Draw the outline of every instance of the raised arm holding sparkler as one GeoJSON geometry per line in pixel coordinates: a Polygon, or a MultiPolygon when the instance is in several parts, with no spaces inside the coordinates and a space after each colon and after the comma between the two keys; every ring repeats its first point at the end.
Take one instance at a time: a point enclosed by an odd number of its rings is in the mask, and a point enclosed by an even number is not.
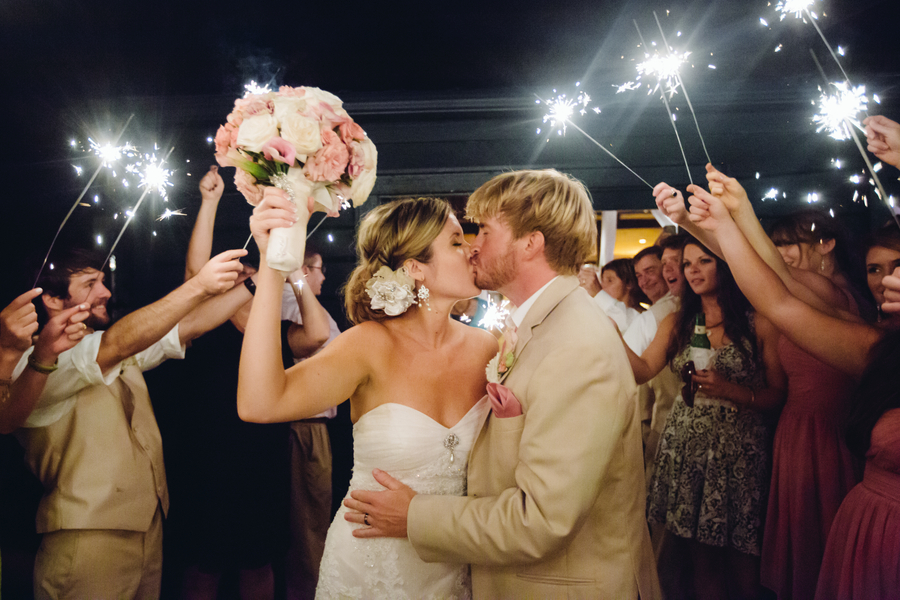
{"type": "MultiPolygon", "coordinates": [[[[826,278],[814,273],[788,266],[760,223],[745,191],[736,179],[728,177],[710,165],[706,166],[710,193],[719,198],[757,253],[778,276],[791,293],[811,305],[829,314],[840,315],[844,318],[856,319],[849,311],[849,303],[846,295],[826,278]]],[[[653,189],[658,208],[677,224],[696,237],[715,253],[724,258],[723,253],[715,236],[704,230],[691,221],[680,192],[661,182],[653,189]]],[[[687,188],[691,193],[706,192],[701,186],[693,185],[687,188]]]]}

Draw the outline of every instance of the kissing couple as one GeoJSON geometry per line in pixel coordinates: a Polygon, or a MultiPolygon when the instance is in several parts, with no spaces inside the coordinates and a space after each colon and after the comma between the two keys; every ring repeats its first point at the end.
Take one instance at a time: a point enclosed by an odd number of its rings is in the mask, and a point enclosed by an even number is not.
{"type": "MultiPolygon", "coordinates": [[[[355,324],[315,356],[285,371],[282,367],[279,324],[284,275],[261,264],[241,357],[237,409],[243,419],[256,422],[291,421],[309,417],[350,398],[355,462],[349,493],[329,530],[319,575],[316,598],[660,598],[646,521],[643,463],[635,384],[622,343],[612,323],[578,283],[577,270],[595,252],[597,231],[593,207],[584,184],[554,170],[508,172],[493,178],[473,193],[466,207],[467,218],[479,224],[479,234],[470,246],[448,202],[430,198],[401,200],[377,206],[362,220],[357,241],[359,262],[345,288],[346,312],[355,324]],[[450,319],[455,302],[477,295],[480,289],[498,290],[516,305],[500,351],[493,335],[450,319]]],[[[261,255],[265,255],[271,229],[293,225],[297,209],[282,191],[268,187],[250,222],[261,255]]]]}

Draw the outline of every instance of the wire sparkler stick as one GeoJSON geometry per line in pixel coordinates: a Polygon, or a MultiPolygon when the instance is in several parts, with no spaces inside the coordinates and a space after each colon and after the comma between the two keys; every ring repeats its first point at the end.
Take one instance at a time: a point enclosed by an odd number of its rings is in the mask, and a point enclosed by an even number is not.
{"type": "MultiPolygon", "coordinates": [[[[667,114],[674,130],[678,144],[682,154],[689,180],[692,186],[693,182],[688,162],[677,128],[674,117],[672,113],[667,99],[665,94],[665,90],[661,88],[661,97],[665,105],[667,114]]],[[[643,47],[644,47],[645,51],[649,48],[643,38],[636,20],[632,20],[635,26],[643,47]]]]}
{"type": "MultiPolygon", "coordinates": [[[[328,217],[326,213],[319,222],[312,230],[307,233],[306,239],[308,240],[323,223],[328,217]]],[[[244,244],[243,249],[246,249],[253,237],[252,232],[244,244]]]]}
{"type": "MultiPolygon", "coordinates": [[[[684,95],[695,124],[707,162],[711,164],[712,162],[706,147],[705,142],[699,127],[699,123],[685,86],[679,72],[677,74],[678,82],[684,95]]],[[[669,51],[669,46],[657,15],[656,11],[654,9],[653,14],[660,32],[664,44],[667,52],[669,51]]]]}
{"type": "MultiPolygon", "coordinates": [[[[59,235],[72,214],[83,198],[106,163],[102,159],[97,168],[77,198],[64,218],[52,240],[32,287],[36,287],[59,235]]],[[[117,144],[119,140],[124,133],[134,116],[133,112],[128,118],[116,137],[112,144],[113,145],[117,144]]]]}
{"type": "MultiPolygon", "coordinates": [[[[102,265],[99,270],[102,271],[109,261],[116,247],[128,226],[134,218],[144,199],[154,186],[147,182],[144,186],[144,190],[138,201],[123,225],[118,235],[112,245],[102,265]]],[[[166,162],[173,151],[175,147],[171,147],[165,156],[157,166],[161,168],[162,164],[166,162]]]]}
{"type": "MultiPolygon", "coordinates": [[[[895,224],[900,228],[900,219],[893,208],[888,201],[888,196],[884,189],[876,170],[870,160],[865,149],[860,141],[859,136],[853,124],[845,116],[845,127],[854,141],[863,159],[876,186],[878,194],[888,207],[895,224]]],[[[810,53],[820,73],[827,84],[828,80],[824,70],[814,52],[810,48],[810,53]]],[[[849,88],[849,79],[847,83],[849,88]]]]}
{"type": "Polygon", "coordinates": [[[544,101],[539,95],[534,94],[538,101],[551,108],[551,114],[544,117],[545,121],[552,118],[552,122],[561,122],[563,125],[563,133],[566,126],[571,126],[584,135],[589,140],[602,150],[649,187],[653,189],[651,185],[610,151],[573,122],[568,118],[569,114],[557,107],[555,111],[553,106],[550,102],[544,101]]]}

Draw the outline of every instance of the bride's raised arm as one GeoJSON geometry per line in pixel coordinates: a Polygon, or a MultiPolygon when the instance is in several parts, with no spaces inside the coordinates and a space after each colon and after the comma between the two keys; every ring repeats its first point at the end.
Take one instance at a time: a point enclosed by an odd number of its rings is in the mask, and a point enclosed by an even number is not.
{"type": "Polygon", "coordinates": [[[253,303],[244,337],[240,361],[237,399],[238,413],[242,420],[253,422],[285,422],[311,417],[348,399],[368,376],[368,362],[364,346],[351,338],[359,337],[359,332],[351,330],[335,339],[325,350],[285,371],[282,364],[280,320],[284,276],[267,265],[265,259],[270,230],[279,227],[290,227],[296,220],[296,210],[308,210],[304,207],[295,208],[282,191],[275,188],[266,188],[265,197],[255,209],[251,222],[251,230],[259,248],[261,260],[253,303]]]}

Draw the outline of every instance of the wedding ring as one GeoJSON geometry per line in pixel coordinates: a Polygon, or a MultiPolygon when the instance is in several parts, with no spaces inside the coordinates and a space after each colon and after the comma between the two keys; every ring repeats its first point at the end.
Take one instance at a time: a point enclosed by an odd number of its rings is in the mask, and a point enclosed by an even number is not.
{"type": "Polygon", "coordinates": [[[676,197],[677,195],[677,190],[673,190],[672,193],[672,197],[676,197]]]}
{"type": "Polygon", "coordinates": [[[368,513],[365,513],[364,516],[364,523],[366,526],[370,526],[369,520],[368,522],[369,517],[368,513]]]}
{"type": "Polygon", "coordinates": [[[82,322],[83,330],[86,330],[87,328],[87,327],[86,323],[82,322]]]}

